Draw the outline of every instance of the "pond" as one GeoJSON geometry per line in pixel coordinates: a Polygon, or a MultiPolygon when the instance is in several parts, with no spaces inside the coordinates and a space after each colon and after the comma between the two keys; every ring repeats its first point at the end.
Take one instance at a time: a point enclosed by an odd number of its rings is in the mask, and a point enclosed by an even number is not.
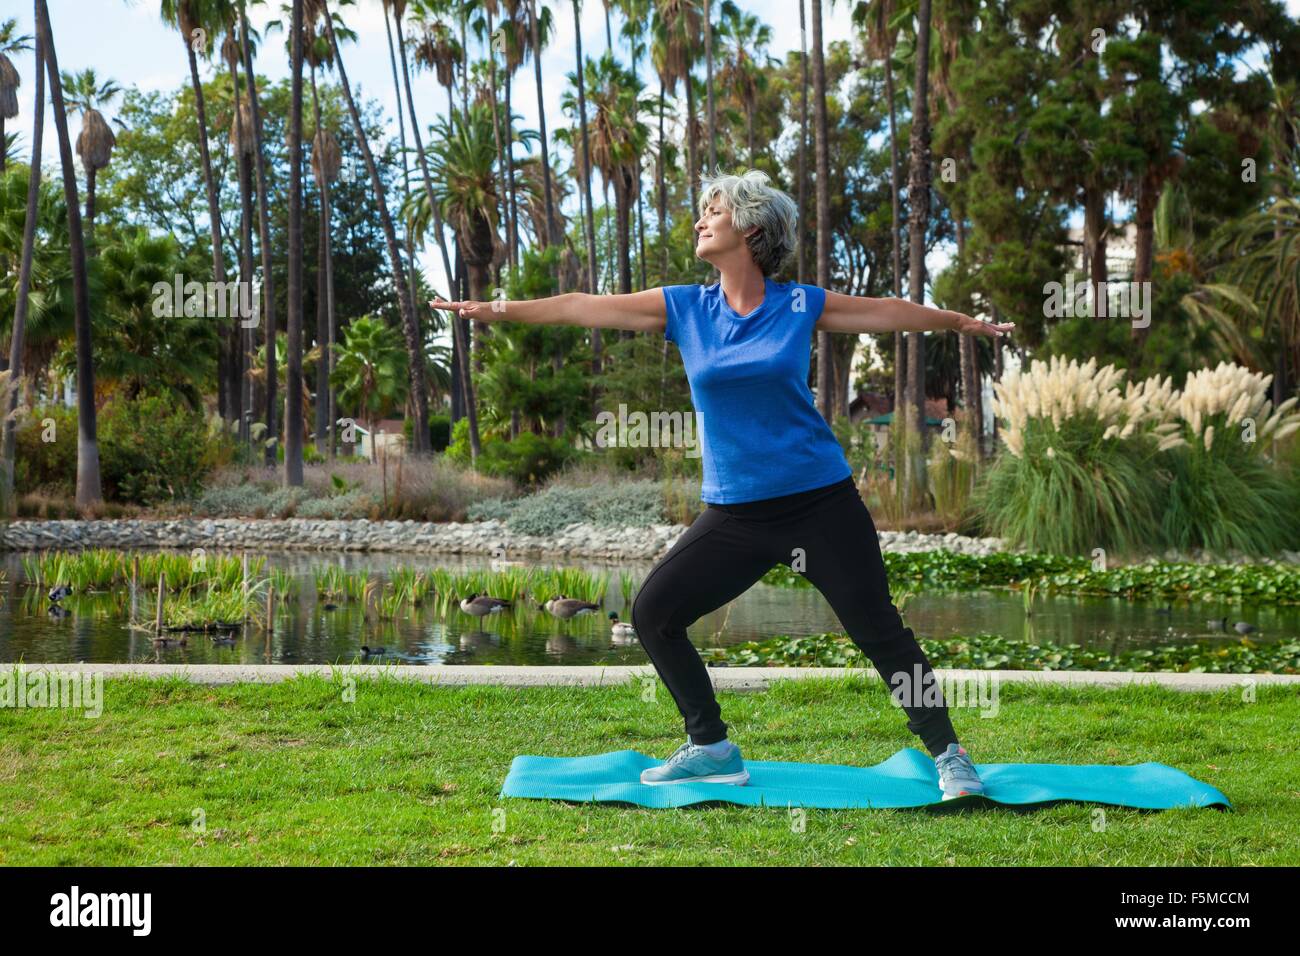
{"type": "MultiPolygon", "coordinates": [[[[568,565],[611,577],[603,612],[562,621],[529,604],[480,620],[455,609],[444,615],[427,606],[406,609],[393,621],[366,620],[358,607],[344,602],[332,612],[315,596],[314,573],[325,564],[381,573],[399,566],[461,570],[489,568],[491,559],[377,554],[267,554],[267,565],[288,571],[298,582],[298,591],[277,612],[273,633],[259,623],[244,624],[232,644],[218,645],[202,634],[191,634],[183,647],[155,648],[148,630],[130,625],[123,594],[75,594],[63,600],[68,616],[52,617],[43,590],[24,584],[20,553],[0,557],[6,575],[0,590],[0,662],[329,663],[356,661],[362,645],[385,647],[385,654],[369,659],[410,664],[644,664],[647,659],[634,639],[612,639],[607,612],[631,619],[619,585],[620,573],[629,574],[638,586],[651,564],[572,562],[568,565]]],[[[1232,623],[1245,620],[1259,629],[1251,638],[1264,641],[1300,638],[1300,606],[1243,606],[1239,604],[1142,602],[1107,597],[1037,596],[1027,618],[1020,593],[997,590],[920,592],[904,599],[904,619],[920,635],[933,638],[987,632],[1042,644],[1076,644],[1120,650],[1149,643],[1187,640],[1233,640],[1232,623]],[[1209,620],[1228,617],[1228,635],[1210,628],[1209,620]]],[[[696,647],[717,647],[782,635],[798,636],[841,630],[832,610],[816,590],[758,584],[737,600],[700,619],[688,630],[696,647]]],[[[151,595],[140,594],[135,620],[152,620],[151,595]]]]}

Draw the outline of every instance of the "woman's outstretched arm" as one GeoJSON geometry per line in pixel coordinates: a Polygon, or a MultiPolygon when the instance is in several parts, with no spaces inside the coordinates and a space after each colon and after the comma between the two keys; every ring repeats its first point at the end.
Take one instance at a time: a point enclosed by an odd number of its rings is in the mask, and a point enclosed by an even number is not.
{"type": "Polygon", "coordinates": [[[511,321],[531,324],[564,325],[649,332],[663,332],[666,324],[666,304],[662,289],[654,288],[630,294],[594,295],[583,293],[570,293],[542,299],[526,300],[454,301],[433,300],[429,303],[433,308],[457,312],[460,316],[478,321],[511,321]]]}
{"type": "Polygon", "coordinates": [[[966,334],[999,337],[1014,329],[1014,323],[987,323],[958,312],[932,308],[899,298],[874,298],[853,296],[827,291],[823,312],[816,325],[819,330],[834,332],[869,333],[941,331],[951,330],[966,334]]]}

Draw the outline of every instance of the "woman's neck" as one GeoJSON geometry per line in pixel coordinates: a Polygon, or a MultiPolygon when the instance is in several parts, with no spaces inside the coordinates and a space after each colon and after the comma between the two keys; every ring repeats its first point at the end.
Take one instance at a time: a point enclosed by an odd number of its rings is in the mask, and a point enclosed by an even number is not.
{"type": "Polygon", "coordinates": [[[752,312],[762,304],[766,293],[766,281],[761,271],[751,263],[748,268],[721,271],[720,285],[725,301],[731,309],[740,315],[746,315],[752,312]]]}

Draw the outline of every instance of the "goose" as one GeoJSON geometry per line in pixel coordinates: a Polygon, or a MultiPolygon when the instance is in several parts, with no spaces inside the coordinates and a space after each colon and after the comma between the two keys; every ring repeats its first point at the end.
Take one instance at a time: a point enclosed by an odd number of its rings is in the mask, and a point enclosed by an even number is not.
{"type": "Polygon", "coordinates": [[[360,649],[362,657],[382,656],[386,653],[386,647],[370,647],[366,645],[362,645],[360,649]]]}
{"type": "Polygon", "coordinates": [[[611,623],[611,630],[612,636],[625,638],[636,637],[635,627],[628,623],[620,621],[617,612],[611,611],[608,616],[611,623]]]}
{"type": "Polygon", "coordinates": [[[1257,630],[1255,625],[1245,622],[1236,622],[1234,625],[1234,630],[1239,634],[1245,635],[1252,633],[1257,630]]]}
{"type": "Polygon", "coordinates": [[[73,592],[71,587],[66,585],[60,585],[50,589],[47,596],[50,602],[57,603],[66,597],[71,595],[73,592]]]}
{"type": "Polygon", "coordinates": [[[600,609],[598,604],[560,596],[555,596],[544,605],[545,609],[557,618],[567,620],[581,614],[592,613],[600,609]]]}
{"type": "Polygon", "coordinates": [[[461,600],[460,607],[462,611],[476,617],[481,617],[503,611],[511,606],[511,602],[507,600],[474,593],[467,598],[461,600]]]}

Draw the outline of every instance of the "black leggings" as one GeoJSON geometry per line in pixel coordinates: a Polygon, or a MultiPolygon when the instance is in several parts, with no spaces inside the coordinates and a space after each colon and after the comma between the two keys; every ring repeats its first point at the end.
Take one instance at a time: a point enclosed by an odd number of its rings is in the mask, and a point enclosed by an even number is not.
{"type": "Polygon", "coordinates": [[[710,504],[645,578],[634,603],[631,616],[640,642],[683,715],[686,732],[696,744],[716,743],[727,735],[709,673],[687,636],[687,626],[743,593],[776,564],[802,560],[801,570],[826,598],[852,640],[864,652],[902,703],[911,729],[935,757],[957,738],[931,667],[910,628],[905,627],[891,600],[875,525],[850,476],[834,484],[790,495],[733,505],[710,504]],[[896,683],[910,692],[894,691],[896,683]]]}

